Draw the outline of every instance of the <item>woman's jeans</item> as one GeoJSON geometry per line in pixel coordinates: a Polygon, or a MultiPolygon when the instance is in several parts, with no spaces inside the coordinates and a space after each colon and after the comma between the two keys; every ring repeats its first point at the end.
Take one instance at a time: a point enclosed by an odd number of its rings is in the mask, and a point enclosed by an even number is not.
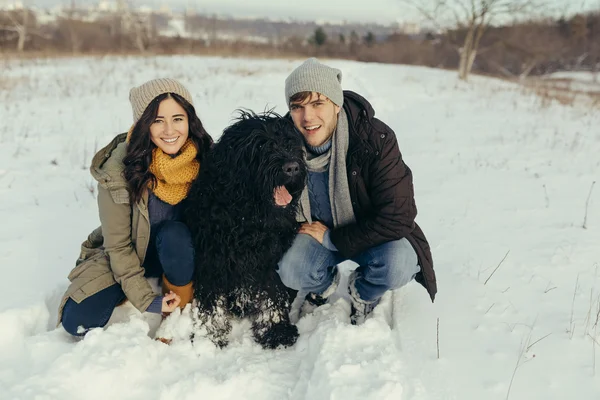
{"type": "MultiPolygon", "coordinates": [[[[177,286],[183,286],[190,282],[193,276],[194,268],[194,251],[190,231],[184,223],[176,221],[165,221],[151,232],[151,238],[143,266],[145,270],[145,277],[161,277],[163,273],[169,282],[177,286]]],[[[63,308],[62,323],[65,330],[72,335],[81,336],[91,328],[102,327],[106,325],[115,307],[126,299],[125,294],[118,283],[106,288],[78,303],[69,298],[63,308]]]]}

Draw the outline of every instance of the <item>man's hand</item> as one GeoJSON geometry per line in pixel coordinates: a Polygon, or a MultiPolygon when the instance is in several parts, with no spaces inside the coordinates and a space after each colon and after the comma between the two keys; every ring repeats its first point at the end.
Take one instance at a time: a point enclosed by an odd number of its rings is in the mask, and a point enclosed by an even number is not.
{"type": "Polygon", "coordinates": [[[303,223],[300,228],[299,233],[308,234],[316,240],[321,244],[323,244],[323,240],[325,233],[330,229],[320,222],[316,221],[311,224],[309,223],[303,223]]]}
{"type": "Polygon", "coordinates": [[[170,313],[174,311],[179,305],[181,301],[181,300],[180,296],[175,293],[171,291],[167,294],[165,294],[162,300],[162,307],[161,311],[164,313],[170,313]]]}

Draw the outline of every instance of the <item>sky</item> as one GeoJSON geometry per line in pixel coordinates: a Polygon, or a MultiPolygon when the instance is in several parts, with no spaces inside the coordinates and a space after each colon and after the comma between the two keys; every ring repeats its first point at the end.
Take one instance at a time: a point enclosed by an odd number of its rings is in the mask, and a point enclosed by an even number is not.
{"type": "MultiPolygon", "coordinates": [[[[170,1],[160,0],[127,0],[130,4],[139,6],[148,5],[156,8],[166,4],[173,9],[188,7],[202,13],[221,13],[228,14],[238,17],[256,17],[289,18],[314,21],[322,20],[329,21],[374,22],[384,23],[399,22],[419,22],[422,18],[414,8],[401,0],[374,0],[368,1],[350,0],[304,0],[300,2],[296,2],[265,0],[174,0],[170,1]]],[[[600,8],[600,0],[547,0],[554,10],[573,12],[583,9],[600,8]]],[[[21,0],[22,2],[45,7],[61,4],[70,4],[72,0],[21,0]]],[[[75,0],[77,4],[84,5],[98,3],[98,0],[75,0]]]]}

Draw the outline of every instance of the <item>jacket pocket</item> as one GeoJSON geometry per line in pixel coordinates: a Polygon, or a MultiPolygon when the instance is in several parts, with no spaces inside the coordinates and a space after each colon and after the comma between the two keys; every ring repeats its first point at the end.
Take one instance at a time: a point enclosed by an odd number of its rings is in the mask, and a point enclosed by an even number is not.
{"type": "Polygon", "coordinates": [[[95,278],[91,281],[83,285],[76,290],[73,291],[70,295],[71,298],[78,303],[109,287],[110,286],[117,283],[114,279],[112,272],[108,272],[95,278]]]}
{"type": "Polygon", "coordinates": [[[101,248],[94,254],[87,258],[82,260],[78,259],[76,266],[68,275],[68,279],[72,282],[76,279],[82,275],[82,273],[88,269],[98,269],[100,268],[110,270],[108,257],[101,248]],[[102,264],[106,264],[106,268],[100,267],[102,264]]]}
{"type": "Polygon", "coordinates": [[[106,288],[116,283],[110,266],[108,258],[103,252],[87,260],[72,270],[69,276],[71,283],[64,295],[71,298],[78,303],[106,288]]]}
{"type": "Polygon", "coordinates": [[[114,203],[119,204],[130,204],[129,193],[126,187],[118,186],[114,187],[109,187],[109,191],[114,203]]]}
{"type": "Polygon", "coordinates": [[[81,245],[81,249],[80,254],[76,262],[76,266],[80,265],[83,262],[94,257],[103,252],[103,239],[101,227],[98,227],[88,235],[88,238],[81,245]]]}

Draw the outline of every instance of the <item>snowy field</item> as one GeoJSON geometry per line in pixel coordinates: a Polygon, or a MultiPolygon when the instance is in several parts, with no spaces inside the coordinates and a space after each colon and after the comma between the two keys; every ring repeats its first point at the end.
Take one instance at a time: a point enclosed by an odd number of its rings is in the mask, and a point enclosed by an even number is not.
{"type": "Polygon", "coordinates": [[[433,305],[422,287],[414,282],[390,295],[362,327],[349,325],[349,303],[343,296],[298,322],[300,337],[295,347],[267,352],[254,343],[245,323],[238,324],[230,347],[219,351],[206,339],[198,338],[194,346],[183,340],[167,346],[150,338],[155,319],[122,306],[109,328],[91,331],[83,341],[75,341],[56,325],[56,310],[82,241],[98,223],[94,185],[87,169],[94,152],[119,133],[128,129],[132,119],[128,96],[130,87],[156,77],[170,76],[182,80],[190,89],[206,129],[216,138],[241,107],[285,113],[284,78],[300,62],[186,57],[0,61],[0,267],[5,297],[0,306],[0,399],[162,399],[242,399],[423,400],[562,399],[595,400],[600,396],[600,290],[600,181],[600,145],[600,112],[586,104],[548,105],[513,84],[476,76],[468,83],[457,82],[455,73],[423,68],[326,60],[344,71],[343,87],[357,91],[371,101],[379,117],[395,129],[406,163],[413,169],[418,219],[432,246],[440,291],[433,305]]]}
{"type": "Polygon", "coordinates": [[[559,72],[543,76],[542,76],[540,81],[550,85],[552,87],[559,89],[565,89],[578,92],[589,93],[593,95],[600,96],[600,73],[595,73],[583,71],[577,72],[559,72]]]}

